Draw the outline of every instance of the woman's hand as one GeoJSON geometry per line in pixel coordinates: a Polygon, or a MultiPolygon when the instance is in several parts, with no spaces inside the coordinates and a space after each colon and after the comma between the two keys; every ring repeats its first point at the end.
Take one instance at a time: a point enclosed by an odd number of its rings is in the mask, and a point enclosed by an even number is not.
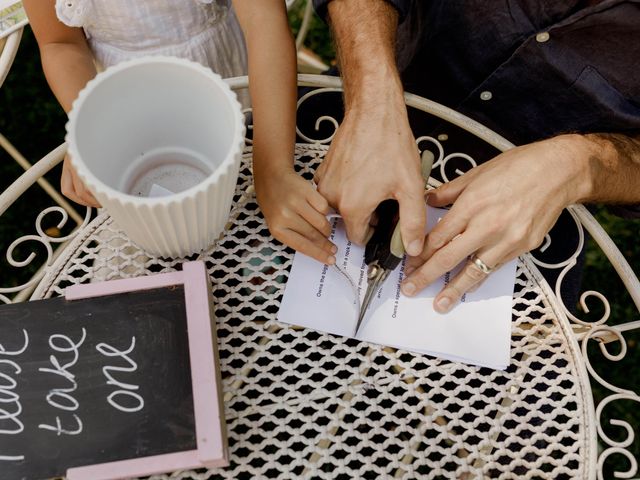
{"type": "Polygon", "coordinates": [[[288,168],[278,173],[271,172],[265,176],[257,175],[255,184],[257,199],[268,225],[270,231],[275,238],[288,246],[323,263],[330,264],[335,263],[334,253],[338,250],[328,239],[332,229],[326,216],[329,212],[328,202],[320,195],[309,181],[303,179],[292,169],[288,168]]]}

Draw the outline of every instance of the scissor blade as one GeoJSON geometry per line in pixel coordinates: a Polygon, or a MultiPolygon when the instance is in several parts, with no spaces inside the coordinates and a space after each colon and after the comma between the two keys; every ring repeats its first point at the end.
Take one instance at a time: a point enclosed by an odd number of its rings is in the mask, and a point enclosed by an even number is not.
{"type": "Polygon", "coordinates": [[[371,302],[377,286],[379,282],[373,281],[369,283],[362,305],[361,304],[359,316],[356,326],[354,336],[357,336],[361,325],[367,310],[371,302]]]}
{"type": "Polygon", "coordinates": [[[357,337],[361,325],[368,309],[375,294],[379,289],[389,275],[390,270],[380,269],[377,275],[370,279],[360,310],[359,317],[356,326],[354,336],[357,337]]]}

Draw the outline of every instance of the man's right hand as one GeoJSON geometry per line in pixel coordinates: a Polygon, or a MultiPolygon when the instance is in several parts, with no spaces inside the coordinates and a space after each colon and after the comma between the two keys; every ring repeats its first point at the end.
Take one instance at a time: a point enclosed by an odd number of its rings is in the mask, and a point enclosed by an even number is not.
{"type": "Polygon", "coordinates": [[[379,204],[386,199],[395,199],[400,203],[400,227],[405,248],[410,255],[418,255],[423,247],[426,206],[424,198],[424,182],[421,176],[420,163],[417,146],[407,120],[406,107],[402,105],[393,105],[391,101],[381,103],[379,99],[371,99],[370,107],[361,109],[356,108],[349,111],[334,138],[327,156],[315,175],[319,191],[342,216],[345,222],[348,238],[355,243],[364,245],[370,236],[372,215],[379,204]]]}
{"type": "Polygon", "coordinates": [[[411,255],[420,255],[424,240],[424,229],[426,213],[423,182],[417,148],[408,121],[402,86],[395,59],[395,46],[399,15],[395,8],[386,0],[332,0],[327,7],[336,45],[344,89],[345,117],[334,138],[328,154],[316,175],[319,191],[344,218],[349,240],[359,244],[365,243],[371,231],[370,225],[374,211],[381,202],[388,199],[399,201],[401,234],[406,251],[411,255]]]}

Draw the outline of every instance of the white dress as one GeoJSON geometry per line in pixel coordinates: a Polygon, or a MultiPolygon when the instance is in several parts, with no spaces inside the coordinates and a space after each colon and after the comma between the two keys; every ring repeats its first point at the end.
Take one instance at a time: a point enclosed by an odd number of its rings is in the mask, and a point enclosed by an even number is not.
{"type": "Polygon", "coordinates": [[[189,59],[207,66],[224,78],[245,75],[247,71],[246,49],[243,34],[229,0],[56,0],[56,13],[61,22],[69,26],[83,28],[99,69],[133,58],[148,55],[169,55],[189,59]]]}

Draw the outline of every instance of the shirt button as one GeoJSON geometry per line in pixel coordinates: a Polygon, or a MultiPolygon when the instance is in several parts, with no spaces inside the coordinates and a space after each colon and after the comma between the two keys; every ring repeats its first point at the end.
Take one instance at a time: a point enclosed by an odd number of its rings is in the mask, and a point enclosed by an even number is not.
{"type": "Polygon", "coordinates": [[[548,41],[550,37],[549,33],[547,32],[541,32],[536,35],[536,41],[540,43],[543,43],[548,41]]]}
{"type": "Polygon", "coordinates": [[[492,93],[489,91],[482,91],[480,95],[481,100],[487,101],[491,99],[492,97],[492,93]]]}

